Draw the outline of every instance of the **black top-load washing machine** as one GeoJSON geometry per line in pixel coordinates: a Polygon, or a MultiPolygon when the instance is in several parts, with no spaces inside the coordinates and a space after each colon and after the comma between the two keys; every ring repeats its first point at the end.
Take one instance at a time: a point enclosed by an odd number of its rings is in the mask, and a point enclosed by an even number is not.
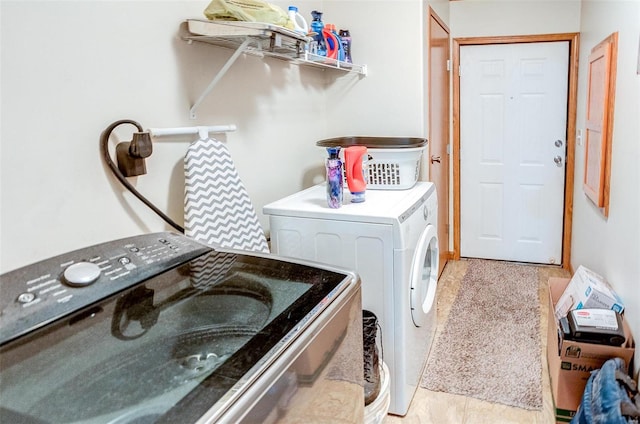
{"type": "Polygon", "coordinates": [[[68,253],[0,275],[0,423],[89,423],[302,422],[324,421],[360,423],[363,417],[362,340],[360,282],[354,273],[309,262],[286,260],[275,256],[211,248],[178,234],[166,232],[125,238],[68,253]]]}

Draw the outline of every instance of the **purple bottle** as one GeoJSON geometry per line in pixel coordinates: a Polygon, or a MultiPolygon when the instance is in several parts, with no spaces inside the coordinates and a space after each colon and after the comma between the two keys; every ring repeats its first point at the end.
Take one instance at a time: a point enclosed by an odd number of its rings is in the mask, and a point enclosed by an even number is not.
{"type": "Polygon", "coordinates": [[[339,157],[340,147],[328,147],[327,150],[329,157],[326,161],[326,177],[327,181],[326,189],[327,203],[330,208],[341,208],[343,201],[343,171],[342,162],[339,157]]]}
{"type": "Polygon", "coordinates": [[[349,30],[342,30],[342,28],[339,32],[340,39],[343,46],[344,54],[344,61],[348,63],[352,63],[351,49],[351,45],[352,41],[349,30]]]}

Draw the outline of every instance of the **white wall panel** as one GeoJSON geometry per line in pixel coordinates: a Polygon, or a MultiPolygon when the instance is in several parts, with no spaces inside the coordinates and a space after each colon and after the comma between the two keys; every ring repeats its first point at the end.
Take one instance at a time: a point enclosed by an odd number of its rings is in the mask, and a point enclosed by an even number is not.
{"type": "MultiPolygon", "coordinates": [[[[606,277],[626,303],[625,317],[629,323],[636,338],[640,335],[640,213],[640,138],[640,76],[638,72],[640,21],[640,1],[583,1],[581,17],[582,27],[580,43],[580,64],[577,121],[577,127],[584,135],[586,97],[587,59],[592,48],[602,40],[615,31],[619,32],[612,148],[612,160],[609,217],[605,218],[582,192],[585,151],[585,144],[578,143],[576,155],[572,242],[572,265],[575,270],[581,264],[606,277]]],[[[636,356],[636,370],[640,369],[640,359],[636,356]]]]}
{"type": "MultiPolygon", "coordinates": [[[[188,18],[201,18],[208,1],[26,1],[1,1],[1,15],[2,161],[0,169],[2,213],[0,225],[0,273],[81,246],[129,235],[168,229],[166,224],[116,182],[103,164],[97,143],[101,133],[111,122],[125,118],[139,121],[145,128],[224,124],[237,124],[238,130],[223,137],[259,213],[264,203],[294,192],[324,177],[323,152],[314,143],[326,134],[325,102],[326,72],[313,68],[303,68],[278,60],[241,56],[199,108],[196,120],[189,119],[189,108],[233,51],[200,43],[188,44],[177,35],[180,23],[188,18]]],[[[129,180],[146,196],[180,223],[183,211],[183,181],[182,160],[190,139],[184,137],[154,142],[154,153],[147,161],[148,174],[129,180]]],[[[133,126],[119,127],[110,146],[131,138],[133,126]]],[[[308,15],[317,2],[304,2],[304,13],[308,15]]]]}
{"type": "Polygon", "coordinates": [[[580,10],[581,0],[465,0],[450,2],[450,13],[452,37],[470,37],[542,34],[551,33],[580,32],[580,10]]]}

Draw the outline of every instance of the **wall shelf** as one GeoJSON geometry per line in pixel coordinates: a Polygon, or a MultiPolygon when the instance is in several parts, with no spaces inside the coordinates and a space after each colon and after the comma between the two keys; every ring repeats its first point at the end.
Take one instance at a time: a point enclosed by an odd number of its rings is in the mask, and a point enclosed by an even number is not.
{"type": "Polygon", "coordinates": [[[333,70],[365,76],[367,72],[367,65],[359,65],[315,55],[306,51],[307,44],[311,39],[286,28],[271,24],[251,22],[223,21],[212,21],[196,19],[191,19],[184,22],[182,29],[182,38],[189,42],[197,41],[235,50],[233,54],[216,74],[210,83],[193,105],[190,111],[190,117],[194,119],[197,108],[242,53],[261,57],[272,57],[301,65],[333,70]]]}

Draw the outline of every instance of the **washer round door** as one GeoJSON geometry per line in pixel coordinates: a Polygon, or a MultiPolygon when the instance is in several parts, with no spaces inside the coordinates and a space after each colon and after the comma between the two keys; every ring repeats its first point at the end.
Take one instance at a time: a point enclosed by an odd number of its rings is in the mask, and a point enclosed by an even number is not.
{"type": "Polygon", "coordinates": [[[424,325],[427,316],[431,311],[435,301],[438,274],[439,260],[437,231],[435,225],[428,225],[421,235],[417,245],[411,268],[410,304],[412,320],[417,327],[424,325]]]}

